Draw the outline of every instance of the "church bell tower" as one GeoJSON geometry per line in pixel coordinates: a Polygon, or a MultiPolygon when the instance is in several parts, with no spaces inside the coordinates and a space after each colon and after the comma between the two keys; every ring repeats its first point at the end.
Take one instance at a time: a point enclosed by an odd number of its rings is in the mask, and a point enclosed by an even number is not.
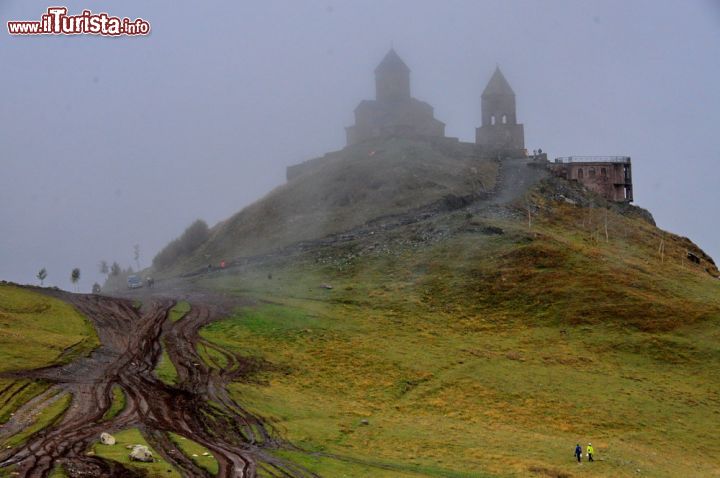
{"type": "Polygon", "coordinates": [[[376,96],[376,100],[382,102],[410,100],[411,96],[410,91],[410,69],[392,48],[375,69],[376,96]]]}
{"type": "Polygon", "coordinates": [[[523,125],[517,123],[515,94],[498,66],[481,95],[482,124],[476,131],[476,143],[498,153],[511,154],[524,154],[524,130],[523,125]]]}

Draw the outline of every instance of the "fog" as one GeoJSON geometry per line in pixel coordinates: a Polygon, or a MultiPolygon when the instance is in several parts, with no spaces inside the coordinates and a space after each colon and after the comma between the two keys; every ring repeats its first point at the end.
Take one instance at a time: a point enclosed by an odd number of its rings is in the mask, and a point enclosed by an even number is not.
{"type": "Polygon", "coordinates": [[[134,267],[133,244],[141,245],[141,266],[147,266],[157,251],[198,217],[214,225],[284,182],[285,166],[343,147],[356,103],[374,95],[373,69],[392,45],[411,68],[413,95],[435,106],[435,117],[447,124],[446,134],[471,142],[480,120],[480,93],[498,63],[517,95],[519,121],[524,124],[528,150],[543,148],[551,157],[588,154],[633,156],[635,203],[652,211],[660,227],[691,238],[716,259],[720,259],[720,226],[718,222],[720,142],[720,2],[712,1],[432,1],[161,1],[65,2],[72,14],[86,9],[150,21],[153,32],[148,37],[10,36],[4,24],[9,20],[37,20],[52,3],[1,0],[0,15],[0,279],[32,284],[40,267],[48,268],[46,284],[69,288],[71,268],[82,268],[81,291],[102,279],[96,264],[102,259],[134,267]]]}

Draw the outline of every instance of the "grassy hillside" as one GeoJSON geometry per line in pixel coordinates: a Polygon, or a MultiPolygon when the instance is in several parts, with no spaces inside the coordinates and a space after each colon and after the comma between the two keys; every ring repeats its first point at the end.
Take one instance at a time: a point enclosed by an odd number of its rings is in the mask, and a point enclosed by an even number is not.
{"type": "MultiPolygon", "coordinates": [[[[37,368],[70,361],[76,357],[89,353],[99,342],[94,330],[88,321],[71,306],[59,300],[25,289],[0,282],[0,373],[37,368]]],[[[13,411],[27,401],[47,388],[47,384],[20,379],[0,378],[0,424],[5,423],[13,411]]]]}
{"type": "Polygon", "coordinates": [[[657,229],[632,208],[596,207],[603,202],[589,196],[584,206],[559,194],[551,180],[514,206],[452,213],[400,229],[321,248],[280,261],[230,271],[199,281],[205,287],[259,300],[257,307],[238,310],[235,316],[204,328],[203,336],[242,355],[262,357],[275,366],[251,380],[233,385],[238,400],[260,414],[272,418],[289,439],[308,452],[289,455],[326,476],[530,476],[720,476],[720,452],[712,445],[720,422],[720,321],[720,283],[715,266],[689,241],[657,229]],[[577,466],[572,455],[575,444],[593,442],[599,462],[577,466]],[[703,258],[699,265],[687,260],[688,249],[703,258]]]}
{"type": "Polygon", "coordinates": [[[213,228],[211,239],[188,260],[175,267],[176,271],[243,256],[252,256],[304,240],[316,239],[331,233],[341,232],[380,216],[399,213],[435,202],[451,194],[460,196],[483,193],[494,189],[497,173],[497,162],[481,159],[468,144],[392,139],[352,146],[309,162],[302,174],[279,187],[257,202],[213,228]]]}

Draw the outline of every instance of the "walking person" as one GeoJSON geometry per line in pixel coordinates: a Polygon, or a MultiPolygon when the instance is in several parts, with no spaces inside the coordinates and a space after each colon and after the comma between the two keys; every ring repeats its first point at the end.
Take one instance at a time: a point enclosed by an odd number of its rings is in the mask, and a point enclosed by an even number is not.
{"type": "Polygon", "coordinates": [[[578,442],[577,446],[576,444],[575,452],[576,453],[574,453],[577,459],[578,463],[581,463],[582,451],[582,449],[578,442]]]}
{"type": "Polygon", "coordinates": [[[593,462],[594,461],[593,457],[594,451],[594,449],[591,443],[588,443],[586,450],[589,462],[593,462]]]}

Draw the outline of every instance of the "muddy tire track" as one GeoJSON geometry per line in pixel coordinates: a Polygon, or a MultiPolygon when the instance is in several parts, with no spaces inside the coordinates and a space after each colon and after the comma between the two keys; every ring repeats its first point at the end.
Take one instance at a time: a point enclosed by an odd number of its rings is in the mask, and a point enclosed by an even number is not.
{"type": "MultiPolygon", "coordinates": [[[[114,432],[133,427],[138,428],[151,446],[185,477],[209,477],[208,472],[182,453],[169,437],[171,431],[206,447],[217,460],[219,467],[218,477],[254,478],[261,469],[264,476],[310,478],[316,475],[298,466],[275,457],[271,451],[288,447],[262,418],[250,413],[234,400],[226,388],[229,382],[255,372],[265,364],[240,357],[198,337],[201,327],[226,315],[230,306],[219,301],[194,302],[189,312],[179,321],[171,322],[168,313],[176,303],[172,299],[155,297],[139,311],[130,300],[93,295],[77,295],[53,290],[45,292],[70,303],[94,323],[102,345],[91,354],[65,365],[6,374],[17,379],[43,380],[52,384],[48,394],[69,393],[73,399],[62,417],[49,427],[33,435],[23,445],[0,451],[0,468],[11,467],[18,477],[46,477],[58,465],[62,465],[69,476],[134,477],[137,473],[119,464],[86,454],[102,431],[114,432]],[[158,379],[153,372],[162,352],[163,343],[178,373],[176,385],[169,386],[158,379]],[[113,401],[113,386],[121,387],[126,399],[125,408],[114,418],[103,420],[113,401]],[[220,358],[206,363],[198,352],[199,345],[220,358]]],[[[0,430],[0,441],[23,429],[23,423],[0,430]]],[[[16,413],[21,416],[37,405],[37,401],[27,404],[16,413]]]]}

